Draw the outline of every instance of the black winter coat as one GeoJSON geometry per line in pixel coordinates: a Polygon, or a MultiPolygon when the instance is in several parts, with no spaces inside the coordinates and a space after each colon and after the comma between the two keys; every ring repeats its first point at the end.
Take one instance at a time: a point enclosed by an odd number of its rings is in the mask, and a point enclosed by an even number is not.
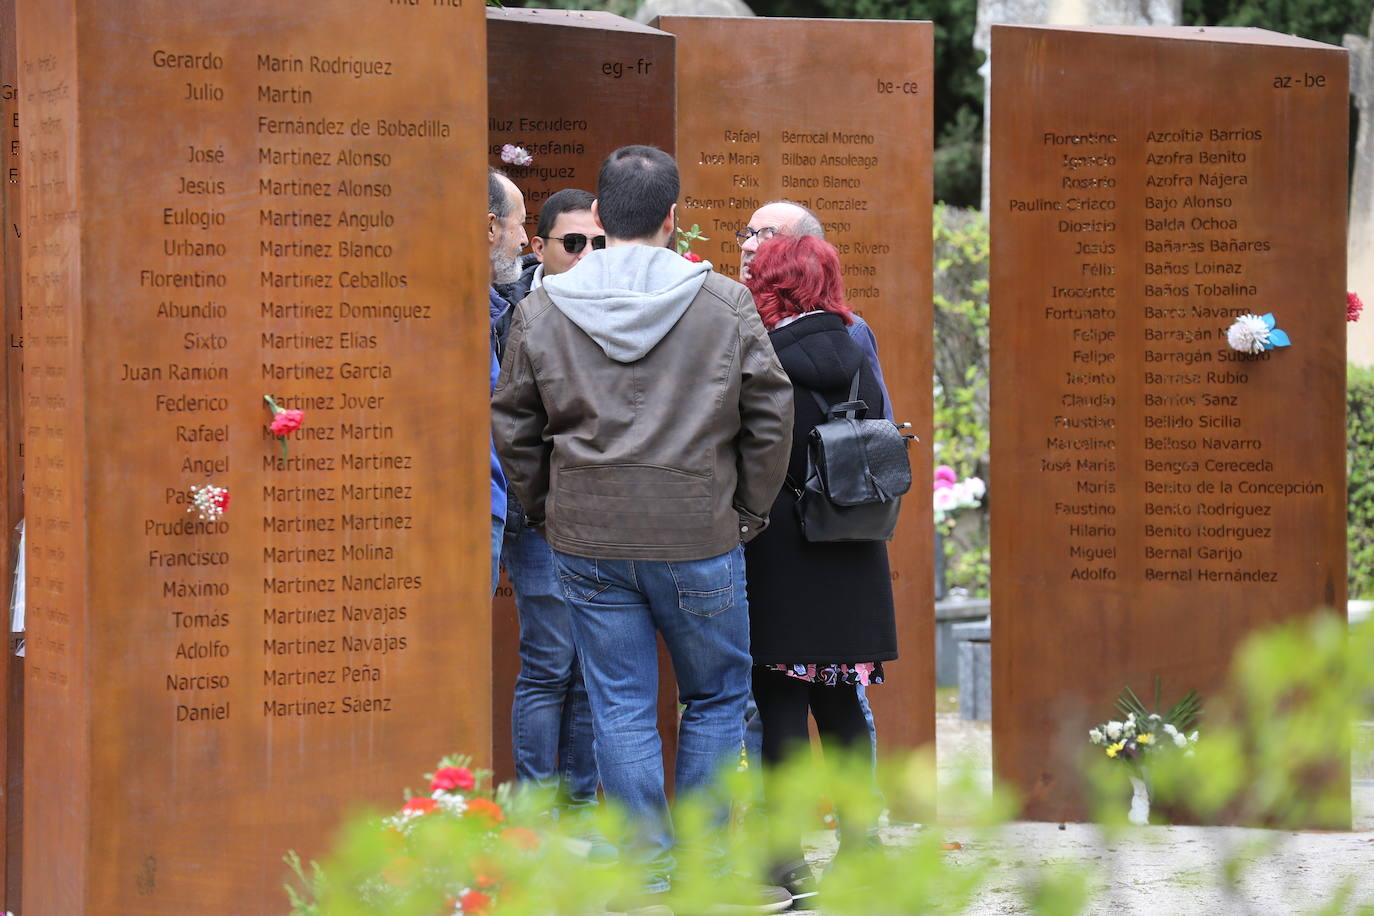
{"type": "MultiPolygon", "coordinates": [[[[751,650],[755,664],[854,663],[892,660],[897,657],[896,631],[886,542],[812,543],[803,538],[792,491],[785,486],[773,504],[769,527],[746,546],[746,569],[751,631],[751,650]]],[[[795,420],[788,478],[799,485],[806,479],[808,434],[825,416],[810,391],[818,391],[829,405],[846,401],[854,371],[860,371],[859,396],[868,403],[870,418],[885,415],[881,390],[859,346],[849,337],[840,315],[813,312],[768,334],[784,370],[793,382],[795,420]]]]}

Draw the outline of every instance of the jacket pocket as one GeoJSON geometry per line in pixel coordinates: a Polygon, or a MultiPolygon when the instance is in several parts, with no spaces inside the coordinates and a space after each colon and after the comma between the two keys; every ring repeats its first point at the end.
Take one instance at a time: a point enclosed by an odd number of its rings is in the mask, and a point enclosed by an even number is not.
{"type": "Polygon", "coordinates": [[[734,602],[734,561],[739,551],[735,550],[719,556],[701,560],[687,561],[668,561],[667,565],[677,587],[679,607],[682,611],[698,616],[712,617],[732,607],[734,602]]]}

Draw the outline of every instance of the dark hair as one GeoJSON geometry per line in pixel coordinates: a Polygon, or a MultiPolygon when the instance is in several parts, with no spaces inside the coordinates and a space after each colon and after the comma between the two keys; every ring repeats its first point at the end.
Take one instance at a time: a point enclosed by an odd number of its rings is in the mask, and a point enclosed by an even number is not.
{"type": "Polygon", "coordinates": [[[546,239],[559,215],[567,212],[590,210],[595,196],[581,189],[569,188],[558,191],[550,196],[542,206],[538,220],[535,235],[546,239]]]}
{"type": "Polygon", "coordinates": [[[841,266],[835,246],[815,236],[776,236],[760,246],[750,265],[747,283],[766,328],[771,329],[784,318],[819,309],[838,313],[847,325],[852,324],[852,312],[844,303],[841,266]]]}
{"type": "Polygon", "coordinates": [[[505,178],[509,179],[504,172],[489,165],[488,178],[489,206],[488,212],[503,220],[513,209],[508,191],[500,179],[505,178]]]}
{"type": "Polygon", "coordinates": [[[599,171],[596,199],[599,218],[609,236],[624,240],[651,238],[664,222],[679,195],[680,183],[678,168],[673,158],[661,150],[651,146],[631,145],[616,150],[609,155],[599,171]]]}

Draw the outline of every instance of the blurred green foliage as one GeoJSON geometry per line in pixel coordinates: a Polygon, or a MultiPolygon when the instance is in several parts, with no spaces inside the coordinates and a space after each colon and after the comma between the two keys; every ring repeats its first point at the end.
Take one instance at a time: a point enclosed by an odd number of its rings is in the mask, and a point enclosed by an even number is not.
{"type": "Polygon", "coordinates": [[[1350,598],[1374,599],[1374,369],[1352,365],[1348,366],[1347,399],[1348,450],[1347,455],[1348,493],[1348,578],[1350,598]]]}
{"type": "MultiPolygon", "coordinates": [[[[973,475],[987,480],[989,468],[989,334],[988,267],[990,243],[986,218],[977,210],[937,205],[933,214],[934,262],[934,419],[936,463],[950,465],[961,479],[973,475]]],[[[965,510],[957,520],[951,519],[943,524],[946,585],[965,588],[973,596],[987,596],[990,580],[988,521],[989,505],[996,495],[990,489],[979,509],[965,510]]]]}
{"type": "MultiPolygon", "coordinates": [[[[1219,845],[1231,844],[1215,873],[1197,871],[1187,855],[1178,856],[1181,872],[1153,879],[1185,887],[1213,883],[1229,899],[1246,902],[1249,875],[1285,868],[1283,845],[1292,829],[1317,825],[1349,827],[1349,763],[1356,720],[1374,716],[1374,621],[1348,631],[1343,619],[1326,614],[1253,636],[1238,651],[1228,690],[1208,700],[1208,715],[1193,753],[1160,755],[1148,770],[1157,820],[1262,825],[1282,829],[1229,834],[1219,845]]],[[[1003,830],[1018,808],[1009,792],[988,793],[972,760],[939,780],[931,753],[885,759],[875,774],[886,805],[934,826],[908,832],[901,848],[845,844],[824,870],[818,907],[826,914],[958,914],[994,895],[1008,912],[1068,916],[1118,905],[1112,870],[1132,846],[1150,847],[1153,833],[1125,827],[1125,771],[1090,753],[1084,769],[1102,831],[1100,852],[1064,861],[1038,850],[1008,847],[1003,830]],[[948,830],[957,830],[965,844],[947,844],[948,830]]],[[[498,830],[484,829],[469,818],[436,814],[419,817],[405,836],[384,827],[378,814],[352,818],[324,862],[307,866],[290,854],[288,895],[293,916],[449,916],[456,911],[450,898],[483,874],[499,880],[494,902],[465,916],[579,916],[601,912],[607,898],[639,888],[642,874],[632,863],[591,865],[578,830],[547,818],[547,796],[499,788],[496,796],[506,815],[498,830]]],[[[718,794],[675,804],[678,866],[669,902],[678,913],[701,912],[746,890],[799,836],[815,834],[824,811],[835,810],[843,824],[866,826],[877,821],[880,805],[869,758],[818,761],[805,754],[766,776],[764,796],[784,802],[760,805],[753,773],[732,768],[721,775],[718,794]],[[730,872],[721,874],[711,850],[724,849],[730,872]]],[[[1260,911],[1374,915],[1374,899],[1357,899],[1355,877],[1332,865],[1326,894],[1294,900],[1274,894],[1260,911]]],[[[605,803],[596,813],[595,828],[622,849],[633,847],[634,826],[605,803]]]]}
{"type": "Polygon", "coordinates": [[[1231,26],[1260,28],[1339,45],[1344,34],[1368,35],[1374,0],[1183,0],[1183,23],[1190,25],[1231,26]]]}

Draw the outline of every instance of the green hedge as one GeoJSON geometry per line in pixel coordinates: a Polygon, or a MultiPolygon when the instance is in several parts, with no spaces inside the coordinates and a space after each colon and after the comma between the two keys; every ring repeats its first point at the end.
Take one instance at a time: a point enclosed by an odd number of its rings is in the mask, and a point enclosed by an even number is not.
{"type": "Polygon", "coordinates": [[[1348,372],[1347,405],[1348,453],[1348,534],[1349,598],[1374,599],[1374,460],[1374,397],[1374,369],[1350,366],[1348,372]]]}

